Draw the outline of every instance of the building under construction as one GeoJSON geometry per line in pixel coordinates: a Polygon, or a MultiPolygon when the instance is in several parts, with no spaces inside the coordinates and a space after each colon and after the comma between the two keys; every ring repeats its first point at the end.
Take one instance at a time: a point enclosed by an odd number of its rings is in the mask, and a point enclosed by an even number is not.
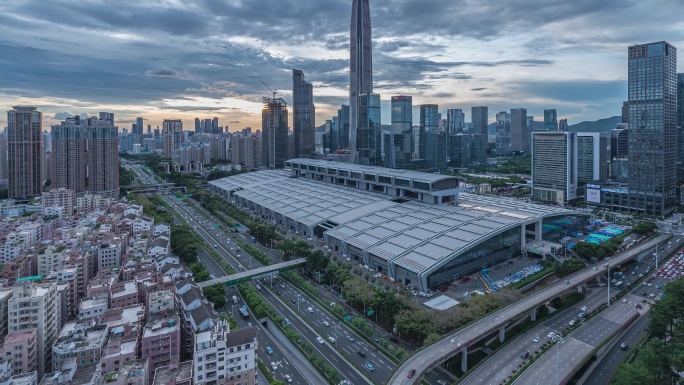
{"type": "Polygon", "coordinates": [[[284,163],[288,158],[289,149],[288,126],[288,114],[287,105],[284,99],[280,98],[263,98],[264,106],[262,113],[262,165],[270,169],[277,169],[284,168],[284,163]]]}

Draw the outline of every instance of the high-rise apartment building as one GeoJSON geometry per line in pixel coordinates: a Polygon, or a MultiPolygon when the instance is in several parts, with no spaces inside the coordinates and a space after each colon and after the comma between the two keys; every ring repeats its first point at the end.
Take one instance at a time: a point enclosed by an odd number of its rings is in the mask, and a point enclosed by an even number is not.
{"type": "Polygon", "coordinates": [[[382,166],[381,137],[381,125],[380,94],[360,94],[358,98],[359,109],[357,114],[359,115],[357,133],[357,163],[363,165],[378,166],[382,166]]]}
{"type": "Polygon", "coordinates": [[[558,129],[558,124],[557,113],[556,109],[545,109],[544,112],[544,127],[546,131],[557,131],[558,129]]]}
{"type": "Polygon", "coordinates": [[[470,132],[472,134],[479,134],[484,135],[486,138],[488,134],[488,107],[484,106],[476,106],[471,108],[472,118],[472,128],[470,132]]]}
{"type": "Polygon", "coordinates": [[[676,115],[677,99],[676,48],[668,43],[663,41],[628,47],[629,151],[629,190],[630,210],[637,213],[665,218],[674,212],[676,205],[676,197],[677,125],[676,115]]]}
{"type": "Polygon", "coordinates": [[[264,98],[264,107],[262,111],[262,164],[270,169],[274,169],[283,168],[285,160],[287,160],[289,153],[288,121],[288,114],[287,105],[284,99],[280,98],[275,99],[271,98],[264,98]]]}
{"type": "Polygon", "coordinates": [[[418,153],[418,159],[426,159],[426,149],[427,133],[432,132],[437,132],[439,129],[439,123],[441,119],[441,115],[438,111],[438,105],[434,104],[424,104],[420,106],[419,136],[418,153]]]}
{"type": "Polygon", "coordinates": [[[62,188],[71,190],[77,193],[86,191],[87,187],[86,185],[88,156],[88,134],[87,119],[81,120],[79,114],[72,118],[68,118],[60,124],[52,127],[52,168],[45,171],[50,172],[52,181],[51,188],[58,189],[62,188]]]}
{"type": "Polygon", "coordinates": [[[414,146],[413,142],[412,123],[412,96],[393,96],[391,99],[391,120],[392,130],[390,138],[391,142],[390,148],[389,161],[387,152],[385,155],[385,167],[396,168],[406,167],[411,160],[414,146]]]}
{"type": "Polygon", "coordinates": [[[219,125],[219,121],[218,117],[214,117],[212,120],[212,126],[211,124],[213,134],[220,134],[222,133],[222,129],[219,125]]]}
{"type": "Polygon", "coordinates": [[[568,122],[567,118],[562,118],[564,119],[560,119],[558,125],[558,131],[568,131],[568,122]]]}
{"type": "Polygon", "coordinates": [[[293,87],[293,123],[294,145],[294,157],[299,158],[310,158],[315,150],[315,107],[313,103],[313,85],[305,80],[304,74],[301,70],[292,69],[293,87]]]}
{"type": "Polygon", "coordinates": [[[425,162],[428,167],[431,167],[437,170],[446,170],[447,164],[447,134],[443,131],[435,131],[426,133],[426,155],[425,162]]]}
{"type": "Polygon", "coordinates": [[[136,120],[136,131],[132,133],[140,136],[141,140],[144,133],[144,122],[142,117],[137,117],[136,120]]]}
{"type": "Polygon", "coordinates": [[[42,114],[33,106],[14,106],[12,110],[7,112],[8,170],[8,194],[9,198],[25,199],[37,196],[42,193],[44,179],[43,170],[42,123],[42,114]]]}
{"type": "Polygon", "coordinates": [[[527,110],[524,108],[511,109],[510,117],[511,116],[510,140],[511,146],[511,151],[516,152],[522,152],[529,153],[530,129],[528,126],[527,110]]]}
{"type": "Polygon", "coordinates": [[[37,360],[38,378],[40,379],[47,373],[51,371],[52,353],[52,348],[57,338],[60,328],[59,322],[61,318],[57,295],[57,283],[55,282],[37,284],[32,278],[18,279],[13,288],[13,296],[8,302],[9,310],[8,315],[10,332],[36,329],[37,337],[37,360]]]}
{"type": "Polygon", "coordinates": [[[3,130],[0,134],[0,180],[8,180],[8,161],[7,157],[8,153],[8,149],[7,132],[3,130]]]}
{"type": "Polygon", "coordinates": [[[609,156],[608,149],[608,136],[602,133],[594,132],[586,132],[582,133],[577,133],[577,176],[578,182],[590,183],[595,182],[602,182],[608,180],[608,160],[609,156]]]}
{"type": "Polygon", "coordinates": [[[545,202],[551,202],[562,205],[577,197],[577,137],[575,133],[554,131],[556,132],[536,132],[532,134],[532,199],[545,202]]]}
{"type": "Polygon", "coordinates": [[[106,112],[99,112],[99,119],[102,120],[106,120],[110,121],[111,124],[115,124],[114,113],[106,112]]]}
{"type": "Polygon", "coordinates": [[[255,328],[242,328],[231,332],[226,321],[219,321],[213,329],[197,334],[194,348],[193,361],[193,385],[205,385],[221,383],[229,384],[236,383],[247,385],[254,385],[256,381],[256,364],[257,341],[255,328]]]}
{"type": "Polygon", "coordinates": [[[502,111],[496,114],[496,151],[497,155],[510,155],[511,151],[511,124],[509,112],[502,111]]]}
{"type": "Polygon", "coordinates": [[[350,95],[349,142],[351,147],[351,151],[355,158],[355,162],[358,163],[359,159],[357,155],[357,131],[359,127],[359,113],[360,105],[359,96],[362,94],[372,94],[373,90],[372,81],[372,56],[371,33],[371,25],[369,5],[369,0],[353,0],[352,9],[350,33],[350,95]]]}
{"type": "Polygon", "coordinates": [[[117,132],[118,128],[108,121],[88,118],[88,190],[93,193],[101,194],[117,198],[119,197],[119,173],[118,140],[117,132]]]}
{"type": "Polygon", "coordinates": [[[179,148],[183,141],[182,130],[183,132],[182,121],[179,119],[164,119],[162,127],[163,147],[165,156],[171,156],[174,150],[179,148]]]}
{"type": "Polygon", "coordinates": [[[199,118],[196,117],[194,123],[195,124],[194,128],[195,134],[199,134],[203,133],[201,126],[201,122],[199,118]]]}

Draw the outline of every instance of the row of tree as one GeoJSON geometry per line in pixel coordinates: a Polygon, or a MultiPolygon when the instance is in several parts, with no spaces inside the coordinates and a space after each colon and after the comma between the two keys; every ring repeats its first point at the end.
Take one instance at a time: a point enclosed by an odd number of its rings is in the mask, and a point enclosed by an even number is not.
{"type": "Polygon", "coordinates": [[[636,358],[633,362],[620,365],[614,383],[618,385],[653,385],[668,384],[681,379],[678,373],[684,371],[684,313],[684,279],[680,278],[667,284],[664,288],[664,297],[657,301],[651,307],[648,329],[650,337],[642,346],[638,348],[636,358]]]}
{"type": "Polygon", "coordinates": [[[202,246],[202,244],[197,237],[192,229],[189,226],[184,225],[180,226],[171,226],[171,248],[174,253],[179,256],[179,258],[188,264],[190,264],[196,261],[198,251],[202,246]]]}

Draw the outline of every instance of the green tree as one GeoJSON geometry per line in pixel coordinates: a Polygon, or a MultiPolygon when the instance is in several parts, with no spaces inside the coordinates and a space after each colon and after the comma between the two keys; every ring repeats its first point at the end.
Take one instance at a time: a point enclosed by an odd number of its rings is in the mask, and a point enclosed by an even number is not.
{"type": "Polygon", "coordinates": [[[309,255],[311,247],[308,243],[300,239],[297,238],[293,240],[291,239],[285,239],[279,242],[275,248],[283,253],[283,259],[287,261],[296,257],[298,258],[303,257],[305,258],[309,255]]]}
{"type": "Polygon", "coordinates": [[[217,310],[221,308],[225,305],[225,289],[223,284],[219,283],[203,288],[203,293],[206,299],[210,302],[214,304],[214,309],[217,310]]]}
{"type": "Polygon", "coordinates": [[[632,231],[637,234],[644,235],[644,234],[648,234],[654,231],[657,227],[655,223],[648,221],[640,221],[633,227],[632,231]]]}
{"type": "Polygon", "coordinates": [[[560,278],[564,277],[582,269],[586,267],[585,263],[580,260],[573,258],[571,258],[564,261],[560,264],[556,264],[555,271],[556,275],[560,278]]]}

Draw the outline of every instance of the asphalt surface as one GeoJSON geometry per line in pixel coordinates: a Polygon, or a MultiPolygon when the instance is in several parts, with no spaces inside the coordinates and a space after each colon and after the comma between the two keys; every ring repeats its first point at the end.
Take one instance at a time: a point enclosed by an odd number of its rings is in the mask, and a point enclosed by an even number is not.
{"type": "Polygon", "coordinates": [[[589,385],[601,385],[610,383],[619,366],[627,355],[629,351],[639,340],[646,331],[648,324],[649,317],[645,316],[635,322],[624,334],[596,364],[594,368],[582,384],[589,385]],[[621,343],[626,343],[629,347],[624,350],[620,347],[621,343]]]}
{"type": "Polygon", "coordinates": [[[587,298],[574,306],[561,312],[532,329],[527,333],[504,347],[460,383],[469,385],[478,384],[498,384],[505,381],[512,373],[513,369],[518,369],[521,364],[530,360],[521,358],[521,354],[525,352],[533,353],[540,350],[543,343],[551,341],[547,336],[549,332],[564,329],[572,319],[576,319],[579,313],[582,313],[582,307],[587,307],[587,314],[606,302],[606,288],[593,288],[587,298]],[[539,342],[534,341],[535,337],[539,337],[539,342]]]}
{"type": "MultiPolygon", "coordinates": [[[[525,312],[539,305],[548,301],[578,284],[589,281],[604,273],[603,262],[575,273],[567,277],[569,284],[558,282],[549,286],[542,290],[521,299],[503,308],[498,311],[475,322],[415,354],[407,360],[402,365],[392,377],[388,384],[395,385],[402,385],[417,384],[428,369],[437,362],[441,362],[447,357],[451,357],[458,353],[462,348],[468,346],[525,312]],[[406,378],[405,372],[414,367],[417,371],[415,378],[406,378]]],[[[636,246],[612,257],[610,263],[616,266],[628,260],[633,258],[632,254],[641,250],[646,250],[668,239],[669,235],[661,235],[655,239],[636,246]]]]}

